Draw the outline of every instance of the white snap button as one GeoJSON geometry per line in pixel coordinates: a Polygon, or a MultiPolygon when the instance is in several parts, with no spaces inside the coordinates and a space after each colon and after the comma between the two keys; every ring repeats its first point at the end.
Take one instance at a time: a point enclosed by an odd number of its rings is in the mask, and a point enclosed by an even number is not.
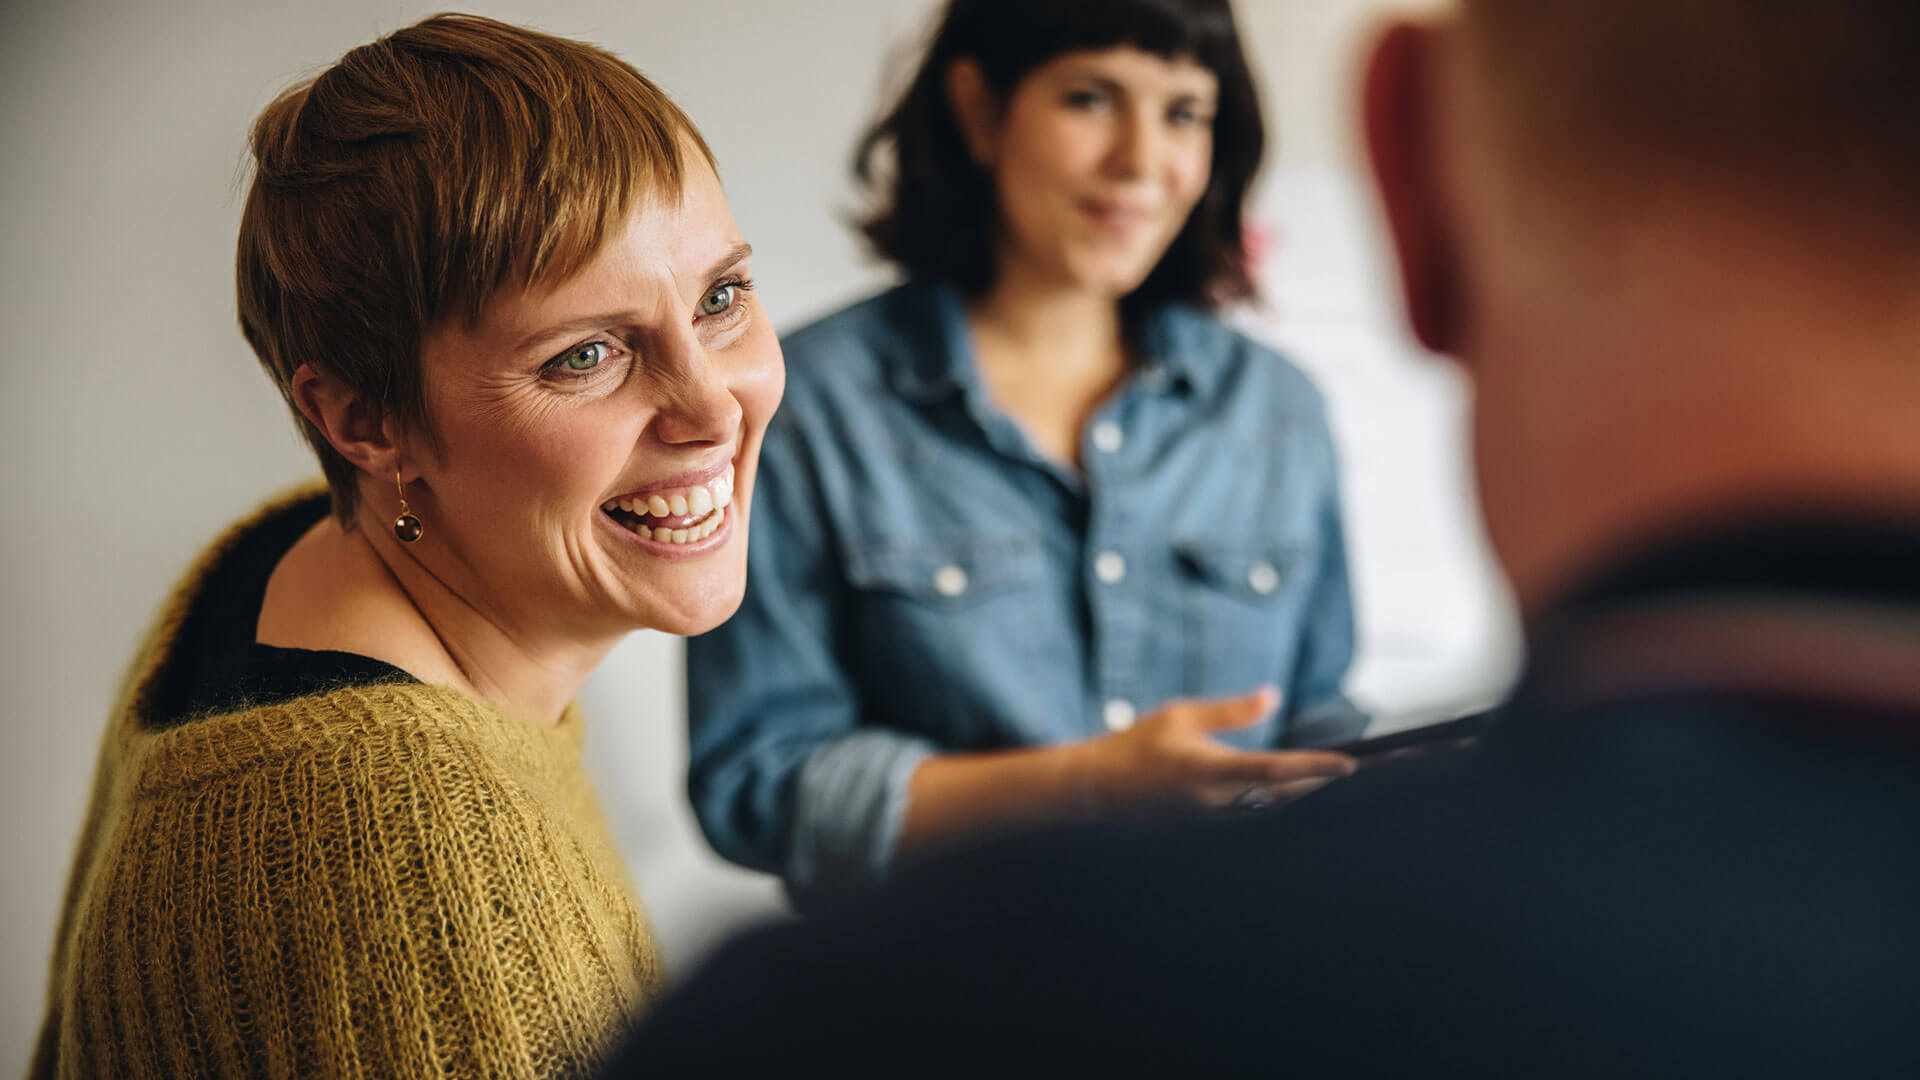
{"type": "Polygon", "coordinates": [[[1092,440],[1095,448],[1104,453],[1115,453],[1124,445],[1124,433],[1117,423],[1109,420],[1096,423],[1092,430],[1092,440]]]}
{"type": "Polygon", "coordinates": [[[1126,576],[1127,568],[1125,558],[1116,552],[1108,551],[1099,554],[1094,561],[1094,568],[1097,579],[1105,584],[1112,585],[1120,583],[1126,576]]]}
{"type": "Polygon", "coordinates": [[[966,571],[958,565],[949,564],[941,567],[935,572],[933,579],[934,588],[940,595],[951,598],[960,596],[968,589],[969,580],[966,571]]]}
{"type": "Polygon", "coordinates": [[[1113,699],[1106,702],[1103,708],[1103,722],[1110,731],[1117,732],[1126,730],[1132,726],[1136,718],[1134,706],[1128,701],[1121,699],[1113,699]]]}
{"type": "Polygon", "coordinates": [[[1274,592],[1279,583],[1279,574],[1271,564],[1262,561],[1255,564],[1248,573],[1248,584],[1259,595],[1268,595],[1274,592]]]}

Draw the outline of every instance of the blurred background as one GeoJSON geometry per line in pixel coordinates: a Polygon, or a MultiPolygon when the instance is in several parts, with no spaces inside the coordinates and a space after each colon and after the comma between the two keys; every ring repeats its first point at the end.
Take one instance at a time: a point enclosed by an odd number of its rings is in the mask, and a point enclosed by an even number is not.
{"type": "MultiPolygon", "coordinates": [[[[253,115],[281,89],[355,46],[443,8],[436,3],[179,0],[168,3],[15,1],[0,8],[0,349],[4,498],[14,524],[0,532],[5,726],[0,731],[0,811],[6,823],[0,890],[0,1073],[23,1064],[42,1011],[53,927],[103,724],[121,673],[161,598],[200,547],[235,517],[318,470],[235,327],[231,256],[244,187],[244,134],[253,115]]],[[[1358,65],[1371,27],[1420,0],[1235,0],[1273,131],[1254,218],[1270,239],[1261,274],[1267,303],[1234,319],[1305,367],[1326,393],[1341,451],[1362,643],[1348,692],[1377,715],[1375,733],[1460,713],[1498,698],[1517,663],[1517,632],[1473,513],[1461,379],[1407,340],[1353,129],[1358,65]]],[[[783,332],[889,283],[890,272],[867,259],[842,219],[856,203],[847,167],[856,134],[908,72],[937,0],[742,0],[722,6],[638,0],[487,1],[469,10],[604,44],[642,69],[687,108],[717,154],[734,212],[754,247],[758,291],[783,332]]],[[[782,910],[775,881],[722,865],[700,839],[684,799],[684,683],[678,639],[643,632],[613,654],[585,695],[591,755],[605,803],[673,971],[682,973],[731,928],[782,910]]]]}

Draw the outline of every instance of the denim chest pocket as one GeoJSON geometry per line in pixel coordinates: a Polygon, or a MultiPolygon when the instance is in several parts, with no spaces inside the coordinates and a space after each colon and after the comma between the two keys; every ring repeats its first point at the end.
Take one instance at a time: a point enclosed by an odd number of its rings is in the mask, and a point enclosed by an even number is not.
{"type": "MultiPolygon", "coordinates": [[[[1289,543],[1268,537],[1242,540],[1218,539],[1175,541],[1174,552],[1185,579],[1182,586],[1188,684],[1201,696],[1238,695],[1264,683],[1286,688],[1299,650],[1317,555],[1311,541],[1289,543]]],[[[1272,733],[1256,731],[1227,740],[1236,743],[1272,742],[1272,733]]]]}
{"type": "Polygon", "coordinates": [[[847,580],[856,589],[907,597],[938,611],[957,612],[993,600],[996,596],[1036,585],[1043,573],[1041,554],[1037,543],[1012,542],[1000,543],[980,542],[949,544],[867,545],[848,552],[845,565],[847,580]]]}
{"type": "Polygon", "coordinates": [[[1040,704],[1032,699],[1047,680],[1034,677],[1033,665],[1054,662],[1046,653],[1057,646],[1047,628],[1046,569],[1038,538],[862,546],[845,554],[845,574],[852,591],[852,624],[863,704],[896,724],[915,727],[950,749],[997,745],[992,722],[1026,714],[1040,704]]]}

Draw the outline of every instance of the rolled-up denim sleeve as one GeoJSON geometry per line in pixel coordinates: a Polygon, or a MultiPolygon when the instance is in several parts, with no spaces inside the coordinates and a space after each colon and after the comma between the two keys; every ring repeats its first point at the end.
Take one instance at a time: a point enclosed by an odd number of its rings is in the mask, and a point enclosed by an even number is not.
{"type": "Polygon", "coordinates": [[[1355,653],[1355,622],[1337,463],[1330,435],[1326,436],[1324,460],[1316,493],[1320,554],[1303,630],[1302,646],[1289,688],[1288,722],[1282,744],[1287,747],[1326,747],[1357,739],[1371,719],[1345,696],[1342,685],[1355,653]]]}
{"type": "Polygon", "coordinates": [[[748,582],[741,608],[726,624],[688,642],[689,797],[699,823],[716,852],[738,864],[781,874],[795,891],[833,888],[878,879],[886,868],[902,821],[910,774],[934,749],[927,741],[879,727],[862,727],[859,695],[838,657],[847,587],[817,483],[794,424],[776,419],[764,443],[750,514],[748,582]]]}

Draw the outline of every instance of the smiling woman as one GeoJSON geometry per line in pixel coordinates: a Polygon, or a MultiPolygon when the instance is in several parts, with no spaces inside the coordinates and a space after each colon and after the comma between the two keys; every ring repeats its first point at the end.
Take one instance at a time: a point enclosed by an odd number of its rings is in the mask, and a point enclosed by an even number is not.
{"type": "Polygon", "coordinates": [[[238,241],[241,328],[320,458],[328,486],[290,494],[226,531],[168,601],[112,716],[56,942],[50,1005],[31,1075],[555,1076],[587,1074],[659,987],[658,958],[580,769],[580,722],[570,701],[600,658],[633,628],[702,633],[730,615],[743,592],[749,513],[761,435],[782,393],[781,352],[751,288],[750,258],[698,131],[645,77],[601,50],[482,18],[438,16],[357,49],[265,109],[252,134],[256,169],[238,241]]]}
{"type": "Polygon", "coordinates": [[[1227,0],[950,0],[917,75],[861,147],[859,173],[877,198],[864,234],[910,281],[788,336],[792,391],[768,438],[762,508],[780,543],[759,547],[740,615],[688,644],[692,800],[709,840],[727,858],[780,873],[803,902],[884,876],[896,861],[999,826],[1272,800],[1352,769],[1346,756],[1318,750],[1353,737],[1367,721],[1340,691],[1353,650],[1353,620],[1333,445],[1317,390],[1286,361],[1231,330],[1212,312],[1252,293],[1240,215],[1265,142],[1259,105],[1227,0]]]}

